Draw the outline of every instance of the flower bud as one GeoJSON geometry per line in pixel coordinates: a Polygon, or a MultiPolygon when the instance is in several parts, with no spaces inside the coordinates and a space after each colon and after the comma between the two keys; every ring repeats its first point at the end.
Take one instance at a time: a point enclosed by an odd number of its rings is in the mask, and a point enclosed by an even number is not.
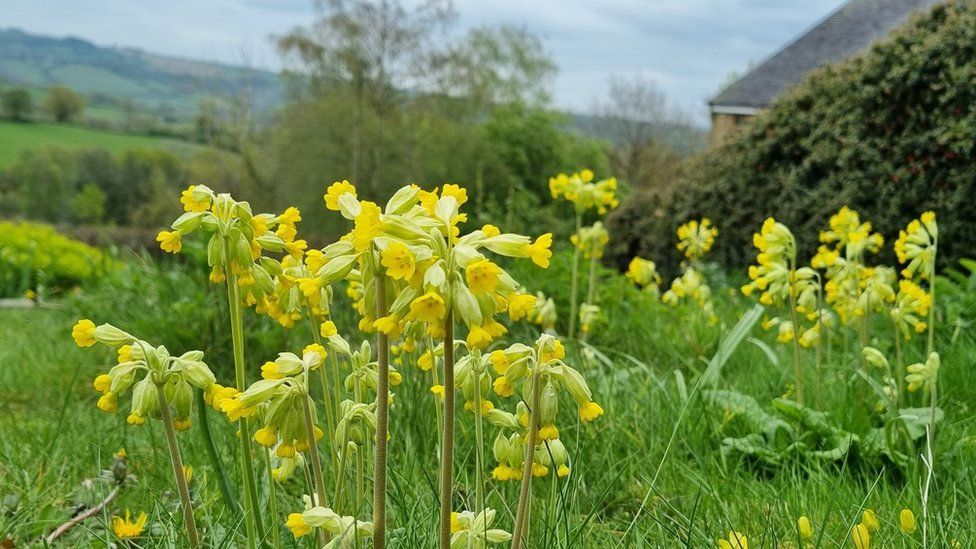
{"type": "Polygon", "coordinates": [[[92,335],[95,340],[110,347],[116,347],[127,344],[131,344],[135,341],[135,337],[109,324],[103,324],[96,327],[92,335]]]}
{"type": "Polygon", "coordinates": [[[540,396],[540,407],[538,421],[540,425],[549,425],[555,423],[558,410],[558,394],[555,387],[549,380],[542,389],[540,396]]]}

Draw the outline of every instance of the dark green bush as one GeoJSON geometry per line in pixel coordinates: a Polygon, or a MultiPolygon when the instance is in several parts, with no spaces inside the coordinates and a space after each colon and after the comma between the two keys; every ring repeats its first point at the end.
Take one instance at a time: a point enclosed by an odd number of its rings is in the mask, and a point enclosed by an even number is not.
{"type": "MultiPolygon", "coordinates": [[[[647,197],[635,196],[614,218],[613,262],[623,267],[632,255],[641,254],[672,267],[678,259],[673,245],[675,227],[689,218],[711,216],[721,232],[711,257],[727,265],[742,267],[753,254],[751,236],[769,214],[788,225],[797,236],[803,258],[814,252],[818,230],[826,225],[829,215],[845,204],[856,209],[892,242],[899,228],[925,210],[936,210],[941,227],[940,252],[946,264],[976,249],[976,165],[973,160],[976,137],[976,4],[965,2],[942,3],[857,58],[812,73],[748,125],[732,141],[687,163],[672,200],[663,205],[647,197]]],[[[886,260],[893,259],[889,245],[886,260]]]]}

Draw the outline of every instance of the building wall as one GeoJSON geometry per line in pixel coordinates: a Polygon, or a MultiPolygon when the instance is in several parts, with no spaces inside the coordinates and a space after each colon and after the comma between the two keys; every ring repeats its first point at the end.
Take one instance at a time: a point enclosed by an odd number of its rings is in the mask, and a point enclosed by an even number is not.
{"type": "Polygon", "coordinates": [[[745,115],[711,112],[711,127],[709,135],[709,146],[714,147],[718,146],[730,136],[733,135],[742,124],[752,118],[752,115],[745,115]]]}

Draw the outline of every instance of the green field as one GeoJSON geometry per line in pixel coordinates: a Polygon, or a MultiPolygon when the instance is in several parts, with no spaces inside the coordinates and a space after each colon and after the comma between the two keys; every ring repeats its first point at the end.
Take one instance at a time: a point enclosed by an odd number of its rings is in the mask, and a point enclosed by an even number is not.
{"type": "Polygon", "coordinates": [[[23,151],[39,147],[54,146],[69,148],[103,147],[114,153],[120,153],[127,150],[141,148],[161,148],[186,156],[192,155],[201,146],[169,138],[134,135],[97,130],[71,125],[39,123],[20,123],[0,121],[0,168],[7,166],[15,160],[23,151]]]}

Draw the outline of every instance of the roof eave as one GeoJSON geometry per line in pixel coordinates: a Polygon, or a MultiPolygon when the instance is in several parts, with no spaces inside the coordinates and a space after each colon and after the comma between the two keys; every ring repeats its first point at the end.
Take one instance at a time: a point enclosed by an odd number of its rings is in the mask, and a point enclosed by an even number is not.
{"type": "Polygon", "coordinates": [[[756,115],[761,109],[756,107],[735,105],[710,104],[710,109],[713,114],[720,114],[743,115],[749,116],[756,115]]]}

